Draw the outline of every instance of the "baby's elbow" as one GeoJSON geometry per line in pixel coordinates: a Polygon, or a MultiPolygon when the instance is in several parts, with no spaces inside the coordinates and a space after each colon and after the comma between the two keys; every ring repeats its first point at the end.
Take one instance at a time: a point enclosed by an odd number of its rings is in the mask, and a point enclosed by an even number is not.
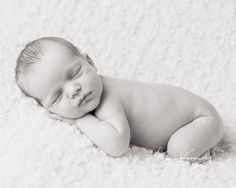
{"type": "Polygon", "coordinates": [[[110,151],[107,153],[113,157],[120,157],[126,153],[129,147],[129,142],[130,140],[128,138],[124,139],[125,138],[120,138],[117,142],[117,139],[115,142],[111,143],[110,147],[110,151]]]}
{"type": "Polygon", "coordinates": [[[116,148],[114,149],[110,152],[108,154],[113,157],[120,157],[126,153],[128,149],[128,147],[118,147],[120,148],[116,148]]]}
{"type": "Polygon", "coordinates": [[[119,157],[125,154],[127,151],[129,147],[130,139],[130,130],[128,130],[130,129],[126,130],[121,133],[120,134],[117,138],[118,139],[115,139],[112,149],[110,153],[111,156],[115,157],[119,157]]]}

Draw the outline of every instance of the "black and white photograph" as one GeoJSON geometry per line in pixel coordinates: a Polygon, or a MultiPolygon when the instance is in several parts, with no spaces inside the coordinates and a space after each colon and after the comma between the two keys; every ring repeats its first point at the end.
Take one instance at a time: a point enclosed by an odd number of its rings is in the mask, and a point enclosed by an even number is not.
{"type": "Polygon", "coordinates": [[[178,187],[189,188],[233,188],[236,184],[235,176],[236,172],[236,0],[210,0],[82,0],[0,0],[0,166],[0,188],[174,188],[178,187]]]}

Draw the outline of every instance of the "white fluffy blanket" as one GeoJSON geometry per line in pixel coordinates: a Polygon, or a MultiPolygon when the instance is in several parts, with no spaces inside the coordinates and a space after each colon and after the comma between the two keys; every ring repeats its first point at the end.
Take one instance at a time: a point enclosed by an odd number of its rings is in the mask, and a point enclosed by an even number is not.
{"type": "Polygon", "coordinates": [[[236,185],[236,139],[235,135],[236,109],[236,45],[235,0],[204,0],[200,1],[188,0],[175,1],[171,0],[112,0],[23,0],[0,0],[0,150],[0,188],[35,188],[94,187],[98,188],[109,187],[154,187],[158,188],[173,187],[232,187],[236,185]],[[36,107],[36,103],[30,99],[23,98],[14,81],[14,67],[19,52],[28,41],[42,36],[59,36],[70,40],[91,56],[96,63],[100,73],[118,77],[148,82],[155,82],[166,83],[182,87],[202,96],[212,103],[222,115],[225,125],[225,135],[223,140],[214,148],[212,160],[204,164],[191,164],[183,161],[166,158],[165,154],[155,153],[144,148],[133,147],[123,156],[119,158],[112,158],[94,146],[92,142],[76,128],[65,123],[54,121],[46,117],[43,109],[36,107]]]}

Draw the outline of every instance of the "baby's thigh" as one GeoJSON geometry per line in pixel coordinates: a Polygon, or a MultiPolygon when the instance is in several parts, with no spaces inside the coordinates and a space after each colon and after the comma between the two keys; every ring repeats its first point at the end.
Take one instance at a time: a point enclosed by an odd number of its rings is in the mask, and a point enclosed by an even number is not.
{"type": "Polygon", "coordinates": [[[168,155],[172,157],[198,157],[218,143],[221,138],[223,133],[223,125],[219,122],[217,118],[206,116],[204,117],[199,117],[195,119],[191,122],[178,130],[170,137],[167,148],[168,155]]]}

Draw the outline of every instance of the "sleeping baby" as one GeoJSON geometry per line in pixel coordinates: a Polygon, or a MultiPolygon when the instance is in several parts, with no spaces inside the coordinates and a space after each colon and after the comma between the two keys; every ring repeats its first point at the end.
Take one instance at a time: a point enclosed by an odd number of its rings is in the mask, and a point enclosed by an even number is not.
{"type": "Polygon", "coordinates": [[[34,98],[40,106],[44,107],[49,117],[75,124],[78,128],[92,140],[94,144],[113,157],[117,157],[123,155],[128,149],[130,144],[151,149],[154,151],[161,150],[166,152],[169,157],[178,158],[192,162],[198,161],[205,157],[205,154],[209,154],[210,149],[218,143],[222,137],[223,133],[223,123],[219,114],[213,106],[201,97],[178,87],[156,83],[145,83],[141,82],[115,78],[97,73],[97,69],[92,59],[86,54],[81,53],[77,47],[67,40],[57,37],[45,37],[33,41],[27,44],[20,54],[17,60],[16,73],[16,80],[17,84],[21,90],[26,96],[34,98]]]}

